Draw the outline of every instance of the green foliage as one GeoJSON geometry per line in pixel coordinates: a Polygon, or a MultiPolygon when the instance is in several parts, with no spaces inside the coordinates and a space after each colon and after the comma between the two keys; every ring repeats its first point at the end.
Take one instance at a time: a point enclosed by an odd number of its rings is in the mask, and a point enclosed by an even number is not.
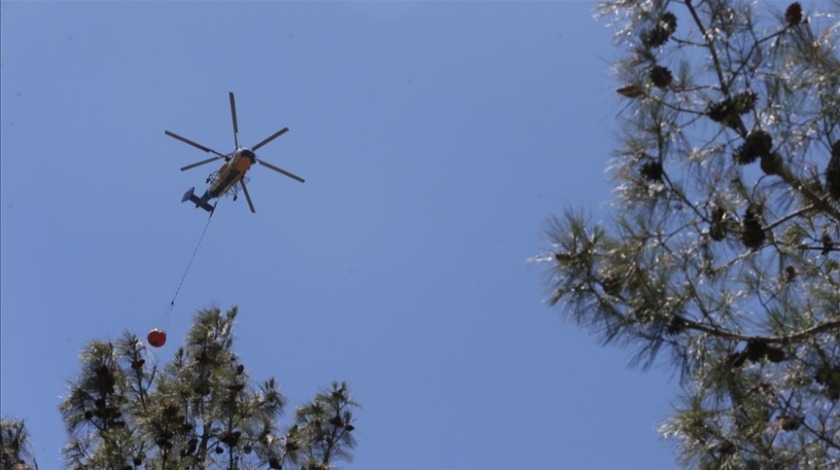
{"type": "Polygon", "coordinates": [[[0,469],[7,470],[37,470],[38,466],[31,452],[29,441],[29,434],[26,428],[25,421],[8,418],[2,418],[0,421],[0,469]]]}
{"type": "Polygon", "coordinates": [[[350,460],[354,446],[352,409],[357,407],[346,384],[334,385],[330,393],[318,393],[312,402],[302,406],[294,425],[282,433],[279,421],[287,402],[274,378],[255,384],[233,350],[233,329],[238,310],[234,308],[223,314],[218,308],[198,312],[184,345],[176,351],[171,362],[162,366],[146,362],[152,357],[144,344],[134,335],[127,333],[115,343],[92,341],[82,350],[80,373],[70,382],[68,394],[60,406],[69,437],[64,453],[68,468],[121,468],[174,469],[330,468],[338,460],[350,460]]]}
{"type": "Polygon", "coordinates": [[[806,11],[796,2],[780,13],[770,3],[721,0],[702,1],[618,0],[600,5],[599,14],[615,18],[616,41],[625,51],[614,67],[621,85],[617,92],[628,104],[620,116],[621,142],[610,167],[617,188],[613,218],[609,224],[594,224],[572,211],[554,219],[547,230],[552,252],[539,258],[550,263],[551,304],[560,306],[571,319],[599,334],[605,342],[619,341],[636,349],[633,362],[647,367],[666,351],[680,375],[687,396],[662,429],[663,435],[677,440],[684,465],[702,468],[830,468],[840,466],[840,247],[840,151],[840,28],[837,23],[840,2],[819,2],[821,10],[806,11]]]}
{"type": "Polygon", "coordinates": [[[347,460],[353,458],[346,450],[355,447],[355,441],[351,433],[355,429],[350,408],[358,405],[350,399],[349,390],[346,383],[339,384],[334,382],[331,389],[318,393],[312,402],[297,409],[295,415],[294,438],[290,429],[290,440],[286,442],[287,450],[290,442],[296,442],[298,453],[305,453],[304,468],[313,469],[327,468],[331,455],[347,460]]]}

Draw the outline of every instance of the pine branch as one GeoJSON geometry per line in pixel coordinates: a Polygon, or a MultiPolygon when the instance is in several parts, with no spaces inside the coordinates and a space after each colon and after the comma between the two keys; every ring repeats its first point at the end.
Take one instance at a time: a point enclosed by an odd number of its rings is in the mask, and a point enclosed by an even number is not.
{"type": "Polygon", "coordinates": [[[758,341],[766,343],[788,344],[801,342],[809,339],[821,333],[835,329],[840,333],[840,320],[828,321],[807,329],[798,332],[791,335],[775,336],[747,335],[726,330],[720,327],[716,327],[707,325],[684,318],[678,317],[684,324],[686,329],[691,329],[703,332],[719,338],[722,338],[741,341],[758,341]]]}
{"type": "MultiPolygon", "coordinates": [[[[685,4],[689,11],[694,21],[705,41],[706,47],[709,51],[713,61],[714,67],[723,95],[728,98],[730,97],[729,87],[724,78],[723,71],[714,42],[711,36],[708,32],[698,14],[693,4],[693,0],[685,0],[685,4]]],[[[738,124],[737,131],[742,137],[746,137],[747,132],[739,117],[737,120],[738,124]]]]}
{"type": "Polygon", "coordinates": [[[744,0],[704,0],[662,1],[618,0],[602,5],[598,10],[617,14],[619,43],[627,46],[626,56],[618,61],[619,94],[630,100],[620,122],[624,139],[610,168],[618,187],[613,234],[599,224],[590,228],[581,216],[568,215],[550,229],[551,255],[539,259],[552,262],[550,304],[566,307],[568,316],[607,342],[617,339],[640,347],[631,364],[649,364],[661,349],[668,349],[697,401],[664,433],[681,438],[681,450],[688,466],[784,467],[837,466],[840,448],[824,440],[840,428],[840,362],[840,321],[837,314],[837,259],[840,216],[837,163],[838,91],[836,41],[840,31],[833,27],[831,11],[806,15],[798,1],[790,4],[782,17],[757,13],[765,5],[744,0]],[[689,29],[676,35],[678,17],[667,8],[685,4],[689,29]],[[822,165],[825,143],[833,154],[823,177],[814,170],[822,165]],[[747,391],[759,386],[784,395],[778,401],[766,392],[755,398],[747,391]],[[677,80],[670,63],[681,63],[677,80]],[[723,125],[709,127],[704,118],[723,125]],[[740,367],[748,359],[755,367],[740,367]],[[818,38],[811,29],[824,31],[818,38]]]}

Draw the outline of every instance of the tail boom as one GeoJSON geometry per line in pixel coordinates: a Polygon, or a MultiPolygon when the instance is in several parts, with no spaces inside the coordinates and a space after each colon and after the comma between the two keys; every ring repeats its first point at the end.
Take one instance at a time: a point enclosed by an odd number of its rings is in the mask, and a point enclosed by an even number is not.
{"type": "Polygon", "coordinates": [[[194,193],[194,186],[186,192],[182,198],[182,202],[190,201],[195,204],[197,208],[201,208],[209,212],[213,212],[214,207],[209,204],[208,201],[209,197],[207,192],[202,198],[197,197],[194,193]]]}

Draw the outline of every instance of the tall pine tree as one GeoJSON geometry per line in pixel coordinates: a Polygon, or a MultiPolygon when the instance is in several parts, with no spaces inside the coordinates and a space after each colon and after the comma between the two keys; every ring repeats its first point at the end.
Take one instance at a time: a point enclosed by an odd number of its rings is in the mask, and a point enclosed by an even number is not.
{"type": "Polygon", "coordinates": [[[271,468],[329,469],[339,460],[350,460],[355,446],[353,409],[357,406],[346,383],[334,383],[296,411],[293,424],[283,431],[279,421],[287,402],[274,378],[256,384],[233,350],[233,329],[238,310],[234,308],[224,314],[218,309],[203,310],[197,314],[184,346],[178,349],[170,363],[163,365],[146,362],[150,357],[144,343],[132,334],[126,334],[116,342],[91,341],[81,352],[81,371],[70,383],[68,393],[60,407],[69,437],[64,453],[68,468],[159,469],[198,469],[213,468],[240,469],[271,468]]]}
{"type": "Polygon", "coordinates": [[[0,469],[5,470],[37,470],[38,466],[36,461],[32,453],[30,442],[30,436],[24,421],[11,418],[4,418],[0,420],[0,469]]]}
{"type": "Polygon", "coordinates": [[[660,432],[677,443],[683,464],[695,468],[840,468],[840,166],[840,1],[813,2],[813,12],[799,5],[731,0],[619,0],[601,4],[597,13],[612,20],[621,54],[615,66],[623,108],[619,116],[619,142],[610,169],[617,190],[609,222],[596,224],[574,209],[553,220],[547,232],[552,249],[540,259],[549,263],[550,302],[561,308],[564,314],[608,341],[635,348],[634,363],[649,366],[664,352],[682,377],[684,397],[660,432]]]}

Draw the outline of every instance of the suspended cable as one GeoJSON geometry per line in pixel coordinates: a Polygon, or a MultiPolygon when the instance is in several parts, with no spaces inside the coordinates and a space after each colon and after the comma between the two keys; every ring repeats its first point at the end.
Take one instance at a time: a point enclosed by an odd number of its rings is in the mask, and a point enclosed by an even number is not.
{"type": "Polygon", "coordinates": [[[215,211],[215,204],[214,206],[214,210],[210,212],[210,214],[203,230],[191,256],[183,275],[170,303],[170,308],[174,307],[175,301],[183,285],[193,262],[209,226],[209,224],[215,211]]]}
{"type": "Polygon", "coordinates": [[[215,210],[216,205],[214,204],[213,209],[208,217],[207,221],[198,240],[177,288],[166,310],[158,322],[159,328],[153,328],[148,335],[149,344],[155,347],[160,347],[165,343],[166,337],[165,329],[168,329],[169,324],[176,300],[184,283],[206,233],[215,210]]]}

